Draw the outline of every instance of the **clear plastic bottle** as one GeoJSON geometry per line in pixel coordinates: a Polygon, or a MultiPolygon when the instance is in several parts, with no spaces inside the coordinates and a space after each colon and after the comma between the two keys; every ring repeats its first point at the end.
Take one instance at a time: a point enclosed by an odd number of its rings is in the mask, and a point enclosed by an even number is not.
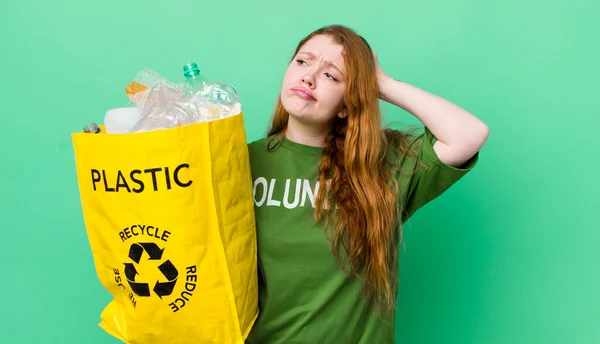
{"type": "Polygon", "coordinates": [[[187,64],[183,67],[184,77],[186,78],[190,94],[194,94],[203,89],[208,83],[207,79],[202,76],[198,67],[197,64],[192,62],[187,64]]]}
{"type": "Polygon", "coordinates": [[[209,92],[207,92],[207,95],[210,100],[219,104],[226,105],[232,105],[238,102],[238,95],[237,91],[233,85],[222,83],[214,83],[210,88],[209,92]]]}

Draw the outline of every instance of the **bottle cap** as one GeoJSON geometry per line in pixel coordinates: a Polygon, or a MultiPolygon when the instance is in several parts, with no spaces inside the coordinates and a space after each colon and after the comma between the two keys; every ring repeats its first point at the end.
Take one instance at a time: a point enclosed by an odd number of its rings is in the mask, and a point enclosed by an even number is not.
{"type": "Polygon", "coordinates": [[[191,76],[195,76],[200,74],[200,70],[197,65],[196,63],[187,63],[183,68],[185,78],[186,77],[191,76]]]}
{"type": "Polygon", "coordinates": [[[83,131],[87,133],[95,133],[99,132],[99,129],[96,123],[92,122],[93,123],[88,123],[88,124],[84,126],[83,131]]]}

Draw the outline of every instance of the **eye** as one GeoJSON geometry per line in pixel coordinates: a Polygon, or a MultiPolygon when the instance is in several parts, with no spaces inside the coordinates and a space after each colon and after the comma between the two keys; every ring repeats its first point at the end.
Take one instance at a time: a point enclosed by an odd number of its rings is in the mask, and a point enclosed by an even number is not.
{"type": "Polygon", "coordinates": [[[334,81],[337,81],[337,79],[331,74],[327,72],[326,74],[325,72],[325,76],[330,79],[334,81]]]}
{"type": "Polygon", "coordinates": [[[305,60],[300,59],[296,59],[296,61],[298,65],[301,65],[307,62],[303,61],[305,60]]]}

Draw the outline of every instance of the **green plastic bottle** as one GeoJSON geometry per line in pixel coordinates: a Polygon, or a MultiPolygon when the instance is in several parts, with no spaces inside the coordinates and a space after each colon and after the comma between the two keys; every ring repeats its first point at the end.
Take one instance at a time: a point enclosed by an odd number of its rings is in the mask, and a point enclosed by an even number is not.
{"type": "Polygon", "coordinates": [[[207,79],[202,76],[198,67],[197,64],[192,62],[187,64],[183,67],[184,77],[185,77],[190,88],[191,93],[195,93],[202,89],[207,83],[207,79]]]}

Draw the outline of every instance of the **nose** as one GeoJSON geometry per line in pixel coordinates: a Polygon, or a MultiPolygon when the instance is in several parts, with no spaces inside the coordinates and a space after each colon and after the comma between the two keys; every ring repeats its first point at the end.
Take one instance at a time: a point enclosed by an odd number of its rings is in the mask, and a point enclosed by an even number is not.
{"type": "Polygon", "coordinates": [[[312,76],[307,74],[302,77],[302,83],[306,84],[310,89],[314,88],[314,80],[312,76]]]}

